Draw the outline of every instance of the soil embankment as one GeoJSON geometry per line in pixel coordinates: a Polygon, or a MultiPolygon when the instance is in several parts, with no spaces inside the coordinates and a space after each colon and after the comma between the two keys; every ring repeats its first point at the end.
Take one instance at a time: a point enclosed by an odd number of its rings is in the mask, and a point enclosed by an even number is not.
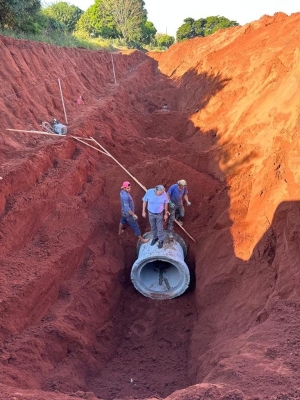
{"type": "MultiPolygon", "coordinates": [[[[115,86],[110,54],[62,48],[1,37],[0,148],[1,152],[0,211],[0,276],[1,342],[0,355],[1,399],[34,400],[163,398],[176,399],[298,399],[300,322],[299,281],[299,221],[298,149],[300,104],[299,95],[300,13],[290,17],[278,14],[253,23],[175,45],[165,53],[145,55],[139,52],[113,54],[117,81],[115,86]],[[121,237],[117,236],[120,185],[128,176],[111,159],[75,141],[70,135],[95,138],[147,187],[162,183],[167,186],[182,178],[187,179],[192,206],[186,210],[185,227],[197,241],[196,245],[184,237],[189,246],[188,262],[193,278],[190,290],[179,298],[162,302],[144,298],[133,289],[129,277],[131,266],[135,259],[135,239],[129,228],[121,237]],[[38,129],[41,122],[55,118],[65,122],[57,82],[58,77],[62,83],[69,123],[67,138],[37,136],[25,133],[8,133],[5,128],[38,129]],[[74,101],[81,93],[86,103],[78,107],[74,101]],[[170,111],[161,110],[166,102],[170,111]]],[[[132,193],[140,216],[143,191],[134,183],[132,193]]],[[[142,231],[149,230],[148,222],[139,218],[142,231]]]]}

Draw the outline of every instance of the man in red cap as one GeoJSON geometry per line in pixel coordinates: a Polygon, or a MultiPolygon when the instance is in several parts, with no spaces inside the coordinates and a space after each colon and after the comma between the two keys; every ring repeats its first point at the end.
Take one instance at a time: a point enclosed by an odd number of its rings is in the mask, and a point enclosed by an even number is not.
{"type": "Polygon", "coordinates": [[[150,239],[144,239],[141,234],[139,226],[137,222],[138,217],[134,212],[134,203],[132,198],[130,194],[131,186],[130,182],[126,181],[122,184],[120,195],[120,199],[121,205],[122,215],[119,226],[119,236],[123,232],[126,224],[128,224],[142,243],[147,243],[150,239]]]}

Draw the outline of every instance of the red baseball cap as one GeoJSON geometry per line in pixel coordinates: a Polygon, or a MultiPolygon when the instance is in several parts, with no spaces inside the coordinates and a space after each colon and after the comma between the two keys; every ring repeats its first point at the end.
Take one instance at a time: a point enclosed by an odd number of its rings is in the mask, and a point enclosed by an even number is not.
{"type": "Polygon", "coordinates": [[[124,181],[121,188],[126,188],[131,186],[130,182],[129,181],[125,181],[125,183],[124,181]]]}

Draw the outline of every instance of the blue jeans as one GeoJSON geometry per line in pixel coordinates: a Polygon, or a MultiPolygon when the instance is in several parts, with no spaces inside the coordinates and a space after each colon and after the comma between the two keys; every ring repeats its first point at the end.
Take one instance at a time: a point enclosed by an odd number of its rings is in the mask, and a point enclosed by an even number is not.
{"type": "Polygon", "coordinates": [[[175,219],[179,219],[183,217],[184,217],[185,211],[183,205],[181,204],[182,205],[171,207],[169,205],[169,210],[170,214],[168,224],[168,230],[173,230],[173,224],[175,219]]]}
{"type": "Polygon", "coordinates": [[[133,231],[136,236],[141,236],[141,232],[139,226],[137,222],[133,217],[132,215],[128,214],[122,214],[122,216],[120,222],[120,223],[124,225],[127,224],[131,227],[133,231]]]}
{"type": "Polygon", "coordinates": [[[163,216],[163,212],[162,212],[158,214],[151,213],[148,209],[149,222],[150,222],[152,237],[153,239],[158,238],[159,241],[163,241],[164,237],[163,230],[163,221],[164,223],[163,216]]]}

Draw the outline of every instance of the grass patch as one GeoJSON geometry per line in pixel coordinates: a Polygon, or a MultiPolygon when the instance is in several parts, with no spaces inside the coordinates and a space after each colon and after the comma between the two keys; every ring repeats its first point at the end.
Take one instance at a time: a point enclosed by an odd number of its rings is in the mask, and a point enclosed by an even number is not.
{"type": "MultiPolygon", "coordinates": [[[[128,50],[128,45],[124,39],[106,39],[99,37],[94,38],[89,36],[89,34],[85,32],[76,32],[72,34],[63,32],[53,31],[49,33],[44,32],[36,33],[19,32],[10,30],[0,29],[0,35],[7,36],[17,39],[21,39],[46,43],[51,45],[74,48],[85,48],[91,50],[113,51],[116,50],[128,50]]],[[[166,51],[167,47],[160,47],[152,45],[144,45],[142,50],[146,51],[161,52],[166,51]]]]}
{"type": "Polygon", "coordinates": [[[23,39],[33,41],[43,42],[49,44],[57,46],[65,47],[78,48],[85,48],[91,50],[101,50],[112,51],[117,49],[118,47],[114,41],[101,38],[91,38],[87,35],[81,34],[69,34],[61,32],[57,32],[45,33],[45,32],[33,34],[33,33],[18,32],[10,30],[0,29],[0,35],[7,36],[17,39],[23,39]]]}

